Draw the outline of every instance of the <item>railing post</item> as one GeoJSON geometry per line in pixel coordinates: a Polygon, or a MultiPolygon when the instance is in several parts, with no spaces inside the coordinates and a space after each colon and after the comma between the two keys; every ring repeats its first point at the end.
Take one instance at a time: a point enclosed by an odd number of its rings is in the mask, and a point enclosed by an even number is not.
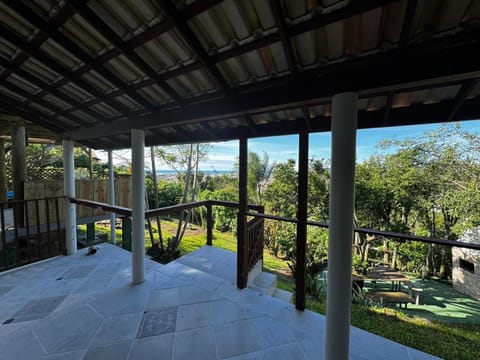
{"type": "Polygon", "coordinates": [[[94,242],[95,238],[95,223],[88,223],[87,226],[87,244],[90,244],[94,242]]]}
{"type": "Polygon", "coordinates": [[[131,219],[128,217],[121,217],[122,225],[122,245],[123,249],[130,251],[131,251],[132,243],[132,234],[131,219]]]}
{"type": "Polygon", "coordinates": [[[248,140],[246,136],[242,136],[239,141],[239,210],[237,218],[237,287],[241,289],[245,288],[247,286],[248,276],[248,249],[247,226],[247,215],[246,217],[248,198],[247,188],[248,180],[248,140]]]}
{"type": "Polygon", "coordinates": [[[307,226],[308,188],[308,158],[309,134],[306,130],[302,130],[299,135],[299,159],[298,182],[298,190],[297,194],[298,198],[297,205],[297,216],[298,222],[296,227],[297,232],[296,243],[296,264],[295,279],[296,309],[301,310],[305,310],[305,286],[306,270],[305,266],[306,258],[307,226]]]}
{"type": "Polygon", "coordinates": [[[212,246],[213,236],[213,222],[212,205],[211,203],[207,203],[206,205],[207,211],[207,236],[207,245],[212,246]]]}

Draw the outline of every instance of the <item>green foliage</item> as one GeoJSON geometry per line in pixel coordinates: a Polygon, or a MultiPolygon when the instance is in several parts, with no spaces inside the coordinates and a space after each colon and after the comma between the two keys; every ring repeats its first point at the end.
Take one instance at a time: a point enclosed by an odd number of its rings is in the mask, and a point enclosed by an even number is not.
{"type": "MultiPolygon", "coordinates": [[[[173,205],[178,204],[181,198],[182,194],[182,186],[178,182],[174,182],[163,180],[158,180],[158,192],[159,208],[173,205]]],[[[154,202],[154,194],[153,181],[151,177],[146,177],[145,181],[146,185],[146,190],[150,206],[153,206],[154,202]]]]}
{"type": "Polygon", "coordinates": [[[352,262],[353,269],[359,274],[361,274],[363,275],[367,273],[367,268],[368,270],[369,265],[367,261],[362,259],[362,257],[358,255],[353,255],[352,262]]]}
{"type": "Polygon", "coordinates": [[[274,166],[272,180],[266,189],[264,197],[265,198],[266,208],[269,212],[278,215],[288,217],[292,217],[296,216],[297,206],[298,178],[294,160],[290,159],[283,163],[279,163],[274,166]]]}
{"type": "MultiPolygon", "coordinates": [[[[234,208],[225,207],[221,206],[215,206],[213,209],[214,224],[214,228],[220,231],[236,231],[236,216],[237,210],[234,208]]],[[[238,192],[232,188],[225,188],[214,192],[207,190],[203,191],[200,195],[200,200],[216,200],[238,202],[238,192]]]]}
{"type": "Polygon", "coordinates": [[[167,239],[165,246],[162,246],[162,242],[153,243],[151,247],[147,251],[147,255],[151,256],[152,260],[159,262],[163,264],[166,264],[180,257],[181,252],[177,245],[177,240],[171,237],[167,239]]]}

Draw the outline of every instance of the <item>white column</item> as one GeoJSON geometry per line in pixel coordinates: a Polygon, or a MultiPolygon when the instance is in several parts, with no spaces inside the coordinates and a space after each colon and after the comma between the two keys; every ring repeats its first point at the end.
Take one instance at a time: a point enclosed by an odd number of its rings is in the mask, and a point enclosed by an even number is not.
{"type": "Polygon", "coordinates": [[[332,97],[332,122],[331,130],[332,136],[330,198],[328,266],[327,308],[326,327],[325,360],[345,360],[349,358],[349,339],[351,304],[352,243],[353,239],[354,190],[355,172],[356,133],[357,123],[357,93],[341,93],[332,97]]]}
{"type": "MultiPolygon", "coordinates": [[[[109,192],[109,202],[111,205],[115,205],[115,183],[113,163],[112,155],[112,151],[110,149],[108,152],[108,162],[109,184],[108,188],[109,192]]],[[[115,225],[116,221],[116,215],[112,212],[110,215],[110,238],[112,244],[116,244],[116,229],[115,225]]]]}
{"type": "Polygon", "coordinates": [[[75,197],[75,184],[74,161],[74,152],[73,150],[74,146],[72,141],[64,140],[63,143],[63,154],[64,176],[64,194],[66,197],[64,204],[65,232],[65,237],[67,253],[69,255],[75,254],[77,250],[76,216],[76,206],[69,201],[68,197],[75,197]]]}
{"type": "Polygon", "coordinates": [[[144,272],[145,252],[145,234],[144,230],[145,218],[145,184],[144,161],[144,130],[132,129],[131,132],[132,154],[132,278],[133,284],[139,284],[143,282],[145,276],[144,272]]]}

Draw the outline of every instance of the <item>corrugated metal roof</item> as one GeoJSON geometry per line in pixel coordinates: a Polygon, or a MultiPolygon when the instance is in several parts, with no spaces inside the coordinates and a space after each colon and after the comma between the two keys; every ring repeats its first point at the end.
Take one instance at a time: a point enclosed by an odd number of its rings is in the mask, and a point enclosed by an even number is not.
{"type": "MultiPolygon", "coordinates": [[[[433,65],[431,69],[420,61],[423,71],[397,73],[397,68],[402,65],[398,54],[414,64],[415,56],[433,57],[435,53],[452,56],[461,49],[478,49],[480,22],[480,0],[419,0],[413,3],[406,0],[278,0],[174,1],[170,7],[153,0],[108,0],[74,1],[30,0],[21,3],[0,4],[0,74],[1,109],[11,102],[8,111],[20,111],[34,121],[36,114],[55,118],[60,128],[69,129],[84,122],[93,125],[113,120],[110,130],[112,137],[91,133],[102,138],[98,144],[126,143],[128,135],[117,136],[116,123],[126,128],[129,122],[157,130],[147,133],[152,142],[163,142],[162,133],[171,142],[202,140],[214,140],[236,137],[242,130],[250,136],[299,131],[306,113],[313,119],[330,117],[329,98],[338,87],[336,77],[348,91],[348,77],[352,77],[352,87],[360,91],[359,110],[366,119],[361,126],[385,125],[384,117],[396,113],[395,109],[459,102],[474,102],[480,95],[479,84],[480,66],[473,65],[475,59],[460,59],[455,67],[433,65]],[[389,74],[384,68],[390,61],[396,61],[389,74]],[[385,75],[379,80],[375,79],[376,67],[385,75]],[[358,85],[357,78],[373,85],[358,85]],[[370,75],[361,76],[367,67],[370,75]]],[[[324,121],[314,121],[312,130],[329,129],[324,121]]]]}

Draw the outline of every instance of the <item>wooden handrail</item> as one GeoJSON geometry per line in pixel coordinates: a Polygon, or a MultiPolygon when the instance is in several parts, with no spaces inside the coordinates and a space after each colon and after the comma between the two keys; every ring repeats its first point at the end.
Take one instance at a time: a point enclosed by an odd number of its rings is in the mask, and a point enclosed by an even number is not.
{"type": "Polygon", "coordinates": [[[115,213],[124,216],[128,216],[129,218],[132,214],[132,210],[129,208],[118,206],[113,205],[95,201],[83,199],[73,198],[69,197],[70,201],[75,204],[84,206],[100,210],[102,210],[115,213]]]}

